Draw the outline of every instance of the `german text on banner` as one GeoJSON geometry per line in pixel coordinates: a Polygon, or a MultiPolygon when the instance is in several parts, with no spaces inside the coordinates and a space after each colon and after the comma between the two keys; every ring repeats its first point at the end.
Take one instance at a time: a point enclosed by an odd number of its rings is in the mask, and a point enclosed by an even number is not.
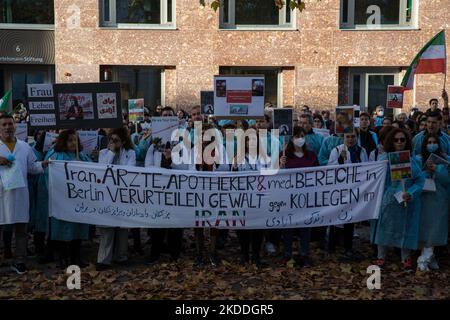
{"type": "Polygon", "coordinates": [[[181,228],[206,227],[236,229],[268,229],[313,227],[351,223],[377,218],[382,198],[386,174],[386,162],[377,162],[335,166],[282,170],[270,176],[261,172],[204,172],[178,171],[165,169],[118,166],[76,162],[52,161],[49,168],[49,202],[50,216],[67,221],[105,226],[155,228],[181,228]]]}

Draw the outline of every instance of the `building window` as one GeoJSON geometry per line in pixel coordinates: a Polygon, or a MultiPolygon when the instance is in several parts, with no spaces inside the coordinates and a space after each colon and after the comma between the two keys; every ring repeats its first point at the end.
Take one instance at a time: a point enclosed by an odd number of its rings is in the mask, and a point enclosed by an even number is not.
{"type": "Polygon", "coordinates": [[[401,79],[400,78],[401,68],[350,68],[349,75],[350,82],[349,93],[349,105],[360,105],[362,109],[369,112],[373,112],[378,105],[386,106],[387,100],[387,89],[388,85],[398,85],[401,79]]]}
{"type": "Polygon", "coordinates": [[[174,27],[175,7],[175,0],[100,0],[102,16],[101,26],[110,27],[119,27],[129,28],[136,27],[143,28],[148,27],[169,28],[174,27]]]}
{"type": "Polygon", "coordinates": [[[221,75],[264,75],[266,84],[265,91],[265,103],[271,103],[274,107],[282,105],[281,101],[282,91],[282,76],[281,78],[282,70],[278,68],[252,67],[220,67],[219,71],[221,75]]]}
{"type": "Polygon", "coordinates": [[[244,29],[285,28],[292,29],[295,24],[294,23],[295,12],[292,11],[289,6],[290,0],[285,1],[285,5],[280,9],[276,6],[275,1],[271,0],[221,0],[220,19],[220,25],[222,29],[244,29]]]}
{"type": "Polygon", "coordinates": [[[368,29],[411,28],[416,27],[417,23],[417,14],[418,0],[341,0],[341,6],[340,25],[342,29],[368,29]]]}
{"type": "Polygon", "coordinates": [[[100,71],[100,79],[102,82],[107,81],[120,82],[121,84],[122,107],[125,113],[128,113],[128,99],[144,99],[145,106],[151,111],[155,111],[157,105],[164,105],[164,103],[161,99],[161,94],[163,86],[162,77],[163,69],[157,67],[125,66],[101,66],[100,71]]]}
{"type": "Polygon", "coordinates": [[[16,28],[22,26],[54,26],[54,0],[0,0],[0,27],[14,27],[16,28]]]}

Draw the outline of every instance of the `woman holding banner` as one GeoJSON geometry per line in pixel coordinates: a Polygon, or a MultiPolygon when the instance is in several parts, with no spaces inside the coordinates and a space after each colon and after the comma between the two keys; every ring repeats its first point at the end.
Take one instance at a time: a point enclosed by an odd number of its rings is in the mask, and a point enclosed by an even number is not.
{"type": "MultiPolygon", "coordinates": [[[[55,241],[55,245],[57,249],[60,267],[64,269],[69,265],[77,265],[81,267],[85,266],[81,259],[81,242],[88,239],[89,226],[85,224],[75,223],[59,220],[55,218],[50,218],[49,231],[51,241],[55,241]]],[[[48,152],[45,158],[47,160],[76,161],[83,161],[90,162],[90,158],[83,153],[77,153],[78,150],[82,150],[82,146],[75,130],[63,130],[59,135],[56,141],[54,148],[48,152]]],[[[46,214],[48,218],[48,171],[47,169],[39,182],[39,190],[42,202],[41,203],[44,207],[46,214]]]]}
{"type": "MultiPolygon", "coordinates": [[[[338,165],[359,163],[364,162],[368,162],[368,156],[366,150],[362,147],[358,145],[358,131],[353,127],[348,127],[344,129],[344,144],[338,146],[332,150],[328,163],[328,165],[338,165]]],[[[344,224],[344,254],[340,259],[348,261],[360,260],[363,259],[361,255],[353,251],[353,243],[354,223],[344,224]]],[[[329,251],[332,252],[335,250],[336,226],[330,226],[329,235],[329,251]]]]}
{"type": "Polygon", "coordinates": [[[417,266],[420,271],[426,271],[440,269],[433,251],[435,246],[447,246],[448,240],[448,226],[450,203],[450,195],[448,191],[450,187],[450,179],[448,163],[450,159],[442,150],[438,135],[434,134],[427,134],[422,145],[421,154],[416,156],[415,159],[422,169],[426,179],[425,187],[421,195],[422,208],[420,213],[419,244],[422,248],[422,252],[417,261],[417,266]]]}
{"type": "MultiPolygon", "coordinates": [[[[311,228],[302,228],[298,229],[284,229],[282,233],[284,245],[284,253],[283,264],[285,265],[292,264],[307,267],[311,266],[311,261],[309,256],[310,252],[311,228]],[[292,262],[292,248],[294,232],[298,231],[300,235],[300,248],[299,257],[292,262]]],[[[306,145],[306,133],[304,129],[300,127],[295,127],[293,136],[290,139],[286,148],[285,155],[282,154],[280,158],[280,168],[287,169],[319,166],[316,154],[308,149],[306,145]]]]}
{"type": "MultiPolygon", "coordinates": [[[[114,257],[118,265],[124,265],[128,260],[127,252],[128,250],[128,230],[124,228],[104,227],[98,226],[98,230],[100,235],[100,240],[96,267],[97,271],[101,271],[110,268],[112,262],[114,257]]],[[[131,141],[129,133],[127,128],[123,127],[111,131],[108,136],[108,148],[100,151],[99,158],[99,163],[116,165],[131,166],[136,166],[136,154],[131,141]]]]}
{"type": "MultiPolygon", "coordinates": [[[[388,247],[401,248],[401,258],[404,270],[408,272],[412,271],[412,264],[410,256],[412,250],[418,249],[421,202],[420,196],[424,185],[425,179],[420,167],[414,159],[411,160],[411,178],[404,179],[403,181],[392,181],[390,173],[391,169],[389,163],[386,177],[385,188],[377,224],[374,236],[374,242],[378,247],[378,259],[375,264],[384,268],[388,247]],[[401,197],[402,201],[398,202],[401,197]]],[[[411,139],[405,130],[396,128],[389,133],[384,142],[384,149],[386,153],[380,157],[380,161],[389,159],[389,153],[395,152],[406,151],[412,152],[411,139]]]]}

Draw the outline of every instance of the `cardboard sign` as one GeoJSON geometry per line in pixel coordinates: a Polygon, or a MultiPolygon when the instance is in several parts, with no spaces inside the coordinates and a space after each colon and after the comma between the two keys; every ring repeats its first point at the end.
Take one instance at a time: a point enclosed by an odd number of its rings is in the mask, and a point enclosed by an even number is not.
{"type": "Polygon", "coordinates": [[[201,94],[201,114],[204,115],[214,115],[214,91],[201,91],[200,96],[201,94]]]}
{"type": "Polygon", "coordinates": [[[258,75],[247,75],[243,76],[214,76],[214,116],[225,118],[257,118],[264,117],[264,103],[265,81],[264,76],[258,75]]]}
{"type": "Polygon", "coordinates": [[[27,142],[28,140],[28,124],[26,123],[16,123],[16,131],[15,135],[17,139],[27,142]]]}
{"type": "Polygon", "coordinates": [[[387,108],[397,108],[401,109],[403,106],[403,97],[405,89],[404,87],[400,86],[395,86],[389,85],[387,91],[387,105],[386,103],[387,108]]]}
{"type": "Polygon", "coordinates": [[[144,99],[129,99],[128,102],[129,120],[133,122],[142,121],[144,120],[144,99]]]}
{"type": "Polygon", "coordinates": [[[164,144],[171,141],[172,132],[175,130],[178,130],[179,124],[179,120],[177,116],[173,117],[152,117],[152,138],[161,139],[161,143],[164,144]]]}
{"type": "Polygon", "coordinates": [[[293,109],[289,108],[282,108],[278,109],[274,109],[273,116],[273,128],[275,129],[279,129],[279,135],[282,136],[292,136],[293,134],[293,109]]]}
{"type": "Polygon", "coordinates": [[[391,181],[400,181],[406,179],[411,179],[412,177],[411,158],[410,151],[402,151],[400,152],[392,152],[388,154],[389,161],[390,167],[391,181]]]}
{"type": "Polygon", "coordinates": [[[117,128],[122,126],[122,114],[120,88],[120,83],[103,82],[101,83],[81,83],[59,84],[49,84],[41,85],[31,84],[27,85],[28,90],[28,103],[30,115],[30,126],[33,128],[44,129],[69,129],[80,128],[87,129],[103,127],[110,128],[117,128]]]}

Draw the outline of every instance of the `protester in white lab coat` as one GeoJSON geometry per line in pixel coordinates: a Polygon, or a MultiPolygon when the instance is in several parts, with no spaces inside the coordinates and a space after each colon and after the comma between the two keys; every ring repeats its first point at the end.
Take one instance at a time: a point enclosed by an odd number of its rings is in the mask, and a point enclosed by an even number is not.
{"type": "MultiPolygon", "coordinates": [[[[358,132],[354,127],[349,127],[344,130],[344,144],[338,146],[332,150],[329,160],[328,165],[340,165],[365,162],[368,162],[368,156],[365,149],[358,145],[358,132]]],[[[349,261],[361,260],[363,257],[359,254],[353,251],[353,247],[352,243],[354,230],[354,223],[348,223],[344,225],[344,254],[340,260],[349,261]]],[[[335,226],[331,226],[329,236],[329,251],[333,252],[335,248],[335,226]]]]}
{"type": "Polygon", "coordinates": [[[0,116],[0,172],[0,226],[5,225],[14,225],[16,243],[15,260],[11,267],[15,271],[19,274],[24,274],[27,270],[25,262],[27,251],[27,224],[29,221],[29,195],[27,185],[27,174],[41,174],[48,165],[48,161],[37,162],[36,157],[30,146],[26,143],[15,138],[15,125],[12,116],[4,114],[0,116]],[[8,175],[11,179],[7,181],[8,175]]]}
{"type": "MultiPolygon", "coordinates": [[[[98,230],[100,234],[100,239],[96,269],[99,271],[104,270],[109,268],[113,260],[116,260],[117,264],[121,265],[125,264],[128,260],[127,252],[128,248],[128,230],[125,228],[103,227],[99,226],[98,230]]],[[[99,163],[129,166],[136,166],[136,154],[131,142],[130,135],[127,129],[123,127],[111,131],[108,136],[108,148],[100,151],[99,158],[99,163]]]]}

